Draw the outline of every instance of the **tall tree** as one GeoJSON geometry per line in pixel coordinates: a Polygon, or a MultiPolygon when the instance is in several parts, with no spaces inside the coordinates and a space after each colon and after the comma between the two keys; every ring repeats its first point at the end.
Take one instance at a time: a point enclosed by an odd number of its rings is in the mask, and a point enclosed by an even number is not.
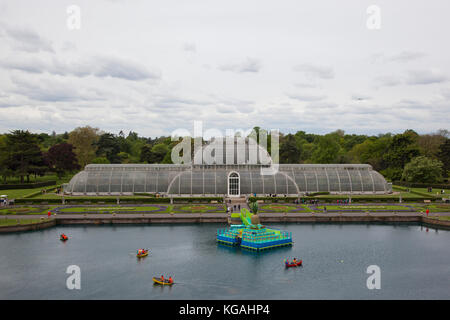
{"type": "Polygon", "coordinates": [[[25,175],[27,177],[27,181],[29,181],[29,174],[41,174],[45,169],[45,164],[43,160],[43,155],[38,145],[38,139],[36,135],[29,132],[29,131],[16,130],[11,133],[6,135],[6,145],[5,152],[6,154],[4,162],[7,167],[20,177],[20,182],[23,183],[25,175]]]}
{"type": "Polygon", "coordinates": [[[441,182],[442,176],[442,164],[440,161],[428,158],[424,156],[419,156],[411,160],[405,167],[403,171],[402,180],[409,182],[428,183],[436,183],[441,182]]]}
{"type": "Polygon", "coordinates": [[[291,134],[287,134],[280,142],[280,148],[279,152],[280,156],[280,163],[287,164],[292,164],[299,163],[300,157],[300,150],[298,146],[295,137],[291,134]]]}
{"type": "Polygon", "coordinates": [[[51,147],[45,155],[48,164],[52,171],[56,172],[59,178],[61,178],[67,172],[79,169],[80,167],[77,160],[76,155],[73,150],[73,145],[66,143],[61,143],[55,145],[51,147]]]}
{"type": "Polygon", "coordinates": [[[75,148],[74,151],[77,157],[79,165],[83,168],[85,165],[90,163],[96,156],[96,148],[95,143],[98,139],[99,129],[88,126],[84,127],[79,127],[75,129],[69,133],[69,138],[67,142],[75,148]]]}
{"type": "Polygon", "coordinates": [[[100,136],[98,141],[95,144],[97,147],[96,155],[99,157],[103,156],[107,158],[111,163],[120,163],[120,158],[118,155],[120,152],[120,146],[119,141],[113,134],[109,133],[105,133],[100,136]]]}
{"type": "Polygon", "coordinates": [[[384,160],[387,162],[389,167],[385,170],[383,172],[386,176],[394,181],[402,179],[402,174],[404,166],[414,158],[420,155],[420,150],[416,143],[418,136],[414,131],[410,130],[406,130],[403,134],[398,134],[393,137],[391,142],[384,156],[384,160]]]}
{"type": "Polygon", "coordinates": [[[443,164],[443,176],[445,177],[449,177],[450,173],[450,139],[446,139],[446,141],[440,146],[438,154],[438,158],[443,164]]]}
{"type": "Polygon", "coordinates": [[[316,147],[312,155],[311,161],[314,163],[321,163],[326,164],[331,163],[335,163],[338,156],[341,148],[339,144],[339,136],[335,134],[329,134],[317,137],[318,143],[317,141],[316,147]]]}

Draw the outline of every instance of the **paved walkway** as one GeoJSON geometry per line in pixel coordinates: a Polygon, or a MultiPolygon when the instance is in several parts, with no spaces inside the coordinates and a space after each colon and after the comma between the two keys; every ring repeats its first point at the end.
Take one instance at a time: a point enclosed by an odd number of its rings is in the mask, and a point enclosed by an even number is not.
{"type": "MultiPolygon", "coordinates": [[[[229,217],[229,214],[223,213],[176,213],[172,214],[164,213],[156,213],[138,214],[130,213],[126,214],[122,213],[114,214],[62,214],[52,215],[52,218],[61,219],[87,219],[91,218],[96,219],[102,218],[106,219],[117,218],[168,218],[172,217],[177,218],[225,218],[229,217]]],[[[422,216],[422,214],[414,212],[372,212],[368,214],[363,212],[321,213],[300,212],[298,213],[260,213],[259,216],[262,217],[306,217],[319,216],[324,217],[349,216],[353,217],[370,215],[371,216],[381,217],[398,216],[406,216],[411,217],[418,216],[422,216]]],[[[38,219],[42,217],[47,218],[47,215],[38,215],[30,214],[28,215],[6,215],[0,216],[0,219],[4,218],[13,219],[38,219]]],[[[445,212],[441,213],[430,213],[428,217],[445,216],[450,216],[450,212],[445,212]]]]}

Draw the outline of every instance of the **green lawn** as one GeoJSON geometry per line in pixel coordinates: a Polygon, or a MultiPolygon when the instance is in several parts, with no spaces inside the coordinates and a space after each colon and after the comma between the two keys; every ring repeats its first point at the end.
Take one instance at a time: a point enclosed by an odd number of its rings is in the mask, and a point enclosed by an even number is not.
{"type": "MultiPolygon", "coordinates": [[[[153,206],[126,207],[116,206],[96,206],[94,207],[81,207],[65,208],[60,210],[61,213],[82,213],[95,211],[95,212],[100,214],[107,213],[105,214],[116,213],[120,213],[124,211],[145,211],[152,212],[159,209],[159,207],[153,206]]],[[[171,205],[168,205],[164,211],[158,211],[158,213],[167,213],[171,211],[171,205]]]]}
{"type": "MultiPolygon", "coordinates": [[[[393,211],[406,211],[410,210],[409,208],[405,206],[383,205],[360,205],[362,206],[354,205],[327,205],[326,207],[328,211],[329,210],[347,211],[352,210],[373,211],[384,211],[388,210],[393,211]]],[[[324,206],[318,206],[318,210],[319,209],[323,211],[324,206]]]]}
{"type": "MultiPolygon", "coordinates": [[[[399,199],[399,194],[391,194],[375,195],[365,194],[363,195],[352,195],[351,196],[352,199],[367,198],[375,199],[380,198],[380,199],[387,198],[399,199]]],[[[343,199],[347,199],[350,195],[345,195],[346,194],[342,195],[324,195],[316,196],[316,198],[326,198],[343,199]]],[[[423,196],[417,194],[404,192],[400,192],[402,198],[419,198],[423,196]]]]}
{"type": "Polygon", "coordinates": [[[39,197],[44,196],[41,192],[44,188],[45,189],[56,187],[56,185],[54,186],[43,187],[31,189],[18,189],[0,190],[0,194],[3,195],[7,195],[9,199],[16,199],[25,197],[34,193],[38,193],[39,194],[35,195],[39,197]]]}
{"type": "Polygon", "coordinates": [[[0,226],[7,226],[16,225],[18,224],[23,225],[37,223],[41,222],[43,220],[37,219],[10,219],[0,218],[0,226]]]}
{"type": "Polygon", "coordinates": [[[421,204],[413,204],[410,206],[414,206],[420,212],[425,212],[427,208],[428,210],[429,208],[429,212],[450,212],[450,204],[446,204],[442,203],[443,204],[427,204],[429,205],[421,204]]]}

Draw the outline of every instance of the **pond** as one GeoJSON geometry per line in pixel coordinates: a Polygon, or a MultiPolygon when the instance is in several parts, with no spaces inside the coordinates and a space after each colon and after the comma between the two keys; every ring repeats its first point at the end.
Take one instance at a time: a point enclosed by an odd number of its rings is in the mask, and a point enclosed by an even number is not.
{"type": "Polygon", "coordinates": [[[40,231],[0,235],[0,299],[450,299],[450,231],[430,229],[416,224],[273,224],[269,226],[292,232],[294,241],[293,246],[260,253],[254,253],[239,249],[219,246],[215,243],[216,230],[225,226],[220,224],[99,226],[60,226],[40,231]],[[75,264],[81,269],[80,290],[70,290],[66,287],[67,267],[75,264]],[[371,264],[379,266],[381,274],[381,289],[368,290],[366,283],[370,274],[365,272],[371,264]],[[172,287],[163,287],[153,284],[151,276],[173,276],[175,283],[172,287]],[[283,262],[284,258],[294,258],[303,259],[303,267],[285,269],[283,262]],[[138,260],[135,255],[138,248],[150,248],[150,256],[138,260]],[[59,241],[59,234],[64,232],[70,238],[66,243],[59,241]]]}

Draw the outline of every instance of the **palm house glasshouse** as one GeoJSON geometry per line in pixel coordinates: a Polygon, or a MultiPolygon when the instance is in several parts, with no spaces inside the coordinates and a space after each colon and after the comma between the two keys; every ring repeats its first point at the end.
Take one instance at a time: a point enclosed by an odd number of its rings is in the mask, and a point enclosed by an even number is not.
{"type": "MultiPolygon", "coordinates": [[[[246,142],[242,145],[235,143],[230,146],[226,146],[221,152],[213,151],[217,157],[213,164],[152,164],[90,164],[72,178],[70,182],[64,186],[64,193],[74,195],[131,195],[135,193],[147,193],[174,196],[232,196],[251,195],[264,196],[268,194],[295,196],[318,192],[361,194],[383,194],[392,192],[392,187],[381,174],[373,170],[371,166],[366,164],[279,164],[273,174],[266,174],[271,165],[270,157],[266,150],[258,145],[258,158],[255,164],[249,164],[251,149],[250,144],[246,142]],[[269,159],[269,164],[261,164],[268,162],[263,159],[269,159]]],[[[205,159],[205,153],[211,152],[208,145],[200,149],[205,159]]]]}

